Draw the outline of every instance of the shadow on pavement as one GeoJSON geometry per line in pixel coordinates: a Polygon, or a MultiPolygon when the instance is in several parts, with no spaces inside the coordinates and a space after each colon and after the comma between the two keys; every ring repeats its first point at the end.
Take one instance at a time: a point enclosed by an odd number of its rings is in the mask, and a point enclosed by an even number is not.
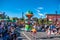
{"type": "Polygon", "coordinates": [[[49,39],[60,38],[60,36],[53,36],[51,37],[40,37],[36,39],[49,39]]]}

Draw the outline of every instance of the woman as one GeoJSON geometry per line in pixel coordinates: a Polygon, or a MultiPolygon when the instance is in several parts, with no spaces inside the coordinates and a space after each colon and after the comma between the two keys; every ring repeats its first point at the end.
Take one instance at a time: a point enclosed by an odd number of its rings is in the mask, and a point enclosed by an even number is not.
{"type": "Polygon", "coordinates": [[[50,31],[49,26],[47,26],[46,29],[47,37],[50,37],[50,33],[51,35],[50,31]]]}
{"type": "Polygon", "coordinates": [[[33,28],[37,30],[37,23],[34,23],[33,28]]]}

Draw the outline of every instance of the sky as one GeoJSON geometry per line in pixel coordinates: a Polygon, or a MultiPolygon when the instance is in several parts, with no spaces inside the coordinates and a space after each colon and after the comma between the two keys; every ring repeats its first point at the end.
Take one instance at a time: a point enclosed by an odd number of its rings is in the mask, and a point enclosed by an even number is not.
{"type": "Polygon", "coordinates": [[[45,17],[45,14],[55,14],[56,9],[57,10],[59,15],[60,11],[60,0],[0,0],[0,12],[5,12],[5,14],[11,17],[20,17],[18,18],[22,17],[22,12],[24,12],[24,17],[27,17],[25,16],[27,11],[29,10],[33,12],[34,16],[32,17],[36,17],[40,18],[41,16],[44,17],[45,17]]]}

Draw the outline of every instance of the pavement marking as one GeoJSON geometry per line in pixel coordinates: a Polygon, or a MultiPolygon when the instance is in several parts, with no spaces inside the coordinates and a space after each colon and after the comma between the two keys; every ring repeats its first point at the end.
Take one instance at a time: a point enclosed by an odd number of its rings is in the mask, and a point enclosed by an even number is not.
{"type": "MultiPolygon", "coordinates": [[[[32,37],[36,36],[37,36],[37,32],[36,35],[32,36],[32,35],[33,34],[29,33],[32,37]]],[[[36,38],[38,37],[34,37],[36,38]]]]}
{"type": "Polygon", "coordinates": [[[40,40],[42,40],[41,38],[40,40]]]}
{"type": "Polygon", "coordinates": [[[34,40],[37,40],[37,38],[36,35],[34,36],[31,33],[28,34],[35,39],[34,40]],[[34,37],[35,37],[35,38],[34,37]]]}
{"type": "Polygon", "coordinates": [[[16,37],[19,38],[24,38],[22,37],[16,37]]]}
{"type": "Polygon", "coordinates": [[[24,32],[23,33],[28,40],[31,40],[24,32]]]}

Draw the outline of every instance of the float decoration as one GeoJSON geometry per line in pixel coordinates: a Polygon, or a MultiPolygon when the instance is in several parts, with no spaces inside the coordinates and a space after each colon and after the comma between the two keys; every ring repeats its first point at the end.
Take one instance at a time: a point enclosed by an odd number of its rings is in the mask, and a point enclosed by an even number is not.
{"type": "Polygon", "coordinates": [[[26,18],[27,16],[29,20],[33,15],[32,11],[28,11],[26,15],[26,18]]]}

